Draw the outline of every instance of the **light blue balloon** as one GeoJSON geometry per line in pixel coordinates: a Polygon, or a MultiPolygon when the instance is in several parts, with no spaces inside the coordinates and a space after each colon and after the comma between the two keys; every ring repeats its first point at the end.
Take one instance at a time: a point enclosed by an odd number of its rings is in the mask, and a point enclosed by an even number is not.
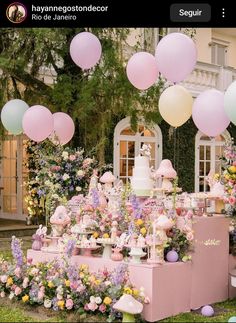
{"type": "Polygon", "coordinates": [[[229,318],[228,322],[236,322],[236,316],[233,316],[229,318]]]}
{"type": "Polygon", "coordinates": [[[23,132],[22,123],[23,116],[26,111],[29,107],[23,100],[18,99],[14,99],[9,101],[3,106],[1,113],[1,120],[6,130],[15,135],[17,135],[23,132]]]}
{"type": "Polygon", "coordinates": [[[236,81],[234,81],[227,89],[225,93],[224,100],[224,105],[225,111],[228,117],[232,123],[236,125],[236,81]]]}

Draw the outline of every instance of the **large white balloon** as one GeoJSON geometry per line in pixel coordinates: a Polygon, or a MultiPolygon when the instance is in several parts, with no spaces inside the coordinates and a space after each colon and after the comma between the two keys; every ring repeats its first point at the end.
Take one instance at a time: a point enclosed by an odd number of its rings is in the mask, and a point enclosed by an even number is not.
{"type": "Polygon", "coordinates": [[[236,126],[236,81],[234,81],[228,88],[225,93],[224,100],[224,108],[227,115],[231,122],[235,124],[236,126]]]}

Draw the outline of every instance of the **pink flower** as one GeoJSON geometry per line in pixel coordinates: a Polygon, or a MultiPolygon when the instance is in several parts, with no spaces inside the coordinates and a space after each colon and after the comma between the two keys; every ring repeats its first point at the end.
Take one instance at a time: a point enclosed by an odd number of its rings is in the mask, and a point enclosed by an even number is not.
{"type": "Polygon", "coordinates": [[[14,284],[11,286],[11,290],[14,291],[15,291],[15,290],[17,286],[18,285],[14,284]]]}
{"type": "Polygon", "coordinates": [[[14,271],[15,276],[18,278],[22,277],[21,276],[21,268],[20,267],[16,267],[16,269],[14,271]]]}
{"type": "Polygon", "coordinates": [[[94,311],[97,309],[98,309],[98,305],[94,302],[90,302],[88,305],[89,310],[94,311]]]}
{"type": "Polygon", "coordinates": [[[99,311],[102,313],[105,313],[106,311],[106,305],[105,304],[101,304],[99,307],[99,311]]]}
{"type": "Polygon", "coordinates": [[[75,290],[80,293],[84,291],[86,288],[84,285],[79,285],[77,289],[75,290]]]}
{"type": "Polygon", "coordinates": [[[70,288],[73,290],[77,290],[78,286],[78,282],[74,281],[71,281],[70,284],[70,288]]]}
{"type": "Polygon", "coordinates": [[[88,303],[84,305],[84,310],[89,311],[88,303]]]}
{"type": "Polygon", "coordinates": [[[192,232],[191,231],[187,233],[186,237],[188,241],[192,241],[194,238],[194,236],[192,232]]]}
{"type": "Polygon", "coordinates": [[[7,281],[8,276],[6,275],[2,275],[0,278],[0,279],[2,283],[6,283],[7,281]]]}
{"type": "Polygon", "coordinates": [[[236,161],[234,161],[233,164],[233,166],[236,166],[236,161]]]}
{"type": "Polygon", "coordinates": [[[69,158],[70,161],[74,161],[76,158],[76,156],[74,155],[70,155],[69,158]]]}
{"type": "Polygon", "coordinates": [[[45,295],[43,290],[39,290],[38,295],[38,299],[41,300],[44,298],[44,294],[45,295]]]}
{"type": "Polygon", "coordinates": [[[29,278],[27,277],[25,277],[23,281],[23,285],[22,283],[23,288],[27,288],[29,282],[29,278]]]}
{"type": "Polygon", "coordinates": [[[27,263],[30,264],[32,263],[33,259],[31,258],[27,258],[27,263]]]}
{"type": "Polygon", "coordinates": [[[230,196],[229,198],[229,202],[231,205],[235,205],[236,203],[236,198],[234,196],[230,196]]]}
{"type": "Polygon", "coordinates": [[[21,288],[17,286],[15,289],[15,295],[17,296],[21,294],[22,290],[21,288]]]}
{"type": "Polygon", "coordinates": [[[74,304],[72,299],[68,299],[67,298],[66,303],[65,305],[68,310],[72,309],[74,304]]]}
{"type": "Polygon", "coordinates": [[[3,290],[0,294],[0,297],[3,298],[5,297],[5,292],[3,290]]]}

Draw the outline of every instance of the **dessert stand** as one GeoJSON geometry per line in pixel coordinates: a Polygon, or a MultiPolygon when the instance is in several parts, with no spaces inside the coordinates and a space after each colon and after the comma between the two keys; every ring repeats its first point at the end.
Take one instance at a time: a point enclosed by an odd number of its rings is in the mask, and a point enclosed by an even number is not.
{"type": "Polygon", "coordinates": [[[103,251],[102,258],[106,259],[110,259],[112,254],[112,245],[113,245],[117,242],[114,240],[113,242],[111,239],[107,239],[99,238],[97,239],[97,243],[102,244],[104,248],[103,251]]]}

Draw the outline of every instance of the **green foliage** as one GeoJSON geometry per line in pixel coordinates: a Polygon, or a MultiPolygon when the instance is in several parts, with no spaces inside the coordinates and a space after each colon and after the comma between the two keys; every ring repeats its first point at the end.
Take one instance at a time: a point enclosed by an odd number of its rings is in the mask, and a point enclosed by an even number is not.
{"type": "MultiPolygon", "coordinates": [[[[0,102],[5,102],[12,98],[18,97],[24,99],[29,105],[42,104],[54,111],[63,111],[71,115],[76,124],[76,134],[70,145],[81,146],[87,151],[93,150],[102,165],[105,160],[105,152],[110,152],[112,144],[110,136],[114,128],[114,121],[124,116],[131,116],[131,122],[134,129],[137,125],[137,121],[141,116],[147,123],[160,122],[160,117],[157,107],[158,98],[163,85],[162,80],[147,91],[140,92],[131,85],[127,78],[125,68],[127,57],[124,56],[126,43],[130,30],[125,28],[95,28],[85,29],[97,35],[101,42],[103,51],[100,64],[88,71],[83,71],[73,63],[68,52],[71,39],[84,29],[65,28],[61,29],[48,28],[14,29],[0,29],[0,67],[3,73],[0,79],[0,102]],[[48,68],[47,75],[53,67],[56,73],[54,84],[50,86],[41,81],[38,76],[42,67],[48,68]]],[[[136,43],[139,44],[139,38],[136,43]]]]}

